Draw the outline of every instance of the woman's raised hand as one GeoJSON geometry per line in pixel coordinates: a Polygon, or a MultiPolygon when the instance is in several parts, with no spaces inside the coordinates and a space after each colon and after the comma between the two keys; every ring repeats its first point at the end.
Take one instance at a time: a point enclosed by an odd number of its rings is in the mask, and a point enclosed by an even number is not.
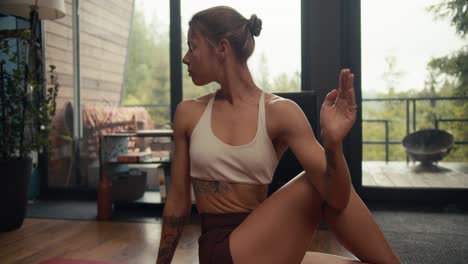
{"type": "Polygon", "coordinates": [[[322,105],[320,115],[321,136],[323,147],[332,147],[338,144],[340,144],[353,125],[356,119],[357,108],[354,89],[354,76],[349,69],[343,69],[340,74],[339,79],[339,87],[328,93],[322,105]]]}

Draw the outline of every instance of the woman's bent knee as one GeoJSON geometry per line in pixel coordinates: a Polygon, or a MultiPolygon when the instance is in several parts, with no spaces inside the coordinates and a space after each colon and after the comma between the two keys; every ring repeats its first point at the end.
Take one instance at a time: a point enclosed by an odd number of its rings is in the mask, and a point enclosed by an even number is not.
{"type": "Polygon", "coordinates": [[[314,205],[313,208],[317,207],[321,208],[323,204],[323,200],[320,194],[314,184],[310,181],[309,176],[305,171],[303,171],[287,183],[277,191],[279,195],[283,191],[289,192],[288,196],[291,195],[300,195],[302,199],[301,200],[305,201],[305,204],[314,205]]]}

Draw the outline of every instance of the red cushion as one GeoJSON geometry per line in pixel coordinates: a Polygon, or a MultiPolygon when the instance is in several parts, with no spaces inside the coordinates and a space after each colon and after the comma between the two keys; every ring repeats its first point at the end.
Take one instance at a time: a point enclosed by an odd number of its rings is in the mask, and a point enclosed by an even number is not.
{"type": "Polygon", "coordinates": [[[70,259],[51,259],[40,262],[39,264],[125,264],[123,263],[108,262],[98,261],[84,260],[70,259]]]}

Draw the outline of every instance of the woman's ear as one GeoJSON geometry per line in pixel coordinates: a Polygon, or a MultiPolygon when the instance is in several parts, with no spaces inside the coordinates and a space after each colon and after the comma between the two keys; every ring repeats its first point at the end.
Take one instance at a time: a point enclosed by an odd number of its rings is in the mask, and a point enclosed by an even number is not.
{"type": "Polygon", "coordinates": [[[231,47],[229,41],[226,39],[221,39],[221,42],[220,40],[216,49],[218,59],[220,59],[220,61],[224,62],[228,55],[231,51],[231,47]]]}

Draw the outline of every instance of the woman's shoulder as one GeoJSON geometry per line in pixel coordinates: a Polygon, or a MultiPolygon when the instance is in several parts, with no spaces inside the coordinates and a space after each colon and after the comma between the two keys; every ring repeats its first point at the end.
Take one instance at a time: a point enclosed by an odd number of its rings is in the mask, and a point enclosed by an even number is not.
{"type": "Polygon", "coordinates": [[[295,102],[291,100],[271,93],[265,92],[265,110],[272,114],[290,113],[292,111],[296,111],[300,110],[302,111],[299,106],[295,102]]]}
{"type": "Polygon", "coordinates": [[[199,104],[203,104],[206,105],[212,97],[213,96],[215,92],[210,92],[210,93],[203,95],[193,99],[191,99],[192,101],[199,104]]]}
{"type": "Polygon", "coordinates": [[[180,122],[185,124],[187,128],[192,128],[201,117],[213,93],[210,93],[196,98],[190,99],[185,99],[178,104],[176,111],[176,117],[179,117],[180,122]]]}
{"type": "Polygon", "coordinates": [[[285,131],[295,127],[304,125],[307,120],[304,113],[297,103],[289,99],[273,94],[267,93],[265,99],[265,108],[267,123],[272,135],[280,134],[285,131]]]}
{"type": "Polygon", "coordinates": [[[197,97],[198,98],[185,99],[179,103],[178,108],[179,109],[180,107],[180,111],[186,112],[190,112],[199,108],[205,108],[213,94],[213,92],[197,97]]]}

